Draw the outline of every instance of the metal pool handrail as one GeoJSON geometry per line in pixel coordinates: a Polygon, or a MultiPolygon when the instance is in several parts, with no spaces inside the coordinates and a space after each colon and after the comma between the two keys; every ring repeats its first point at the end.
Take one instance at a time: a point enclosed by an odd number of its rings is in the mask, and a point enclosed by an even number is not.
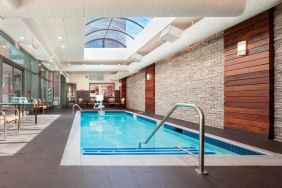
{"type": "Polygon", "coordinates": [[[197,170],[196,168],[196,170],[199,174],[206,175],[207,173],[204,168],[204,145],[205,123],[205,119],[204,114],[201,108],[194,104],[182,103],[176,103],[168,112],[158,125],[146,140],[145,142],[141,142],[139,143],[139,147],[140,149],[142,144],[147,144],[150,140],[166,121],[175,110],[179,107],[184,107],[193,109],[198,113],[200,121],[199,119],[199,122],[200,127],[199,130],[199,150],[198,161],[199,165],[197,170]]]}
{"type": "Polygon", "coordinates": [[[74,109],[75,107],[80,108],[78,109],[82,112],[84,112],[81,107],[77,104],[74,104],[72,108],[72,112],[74,113],[74,109]]]}

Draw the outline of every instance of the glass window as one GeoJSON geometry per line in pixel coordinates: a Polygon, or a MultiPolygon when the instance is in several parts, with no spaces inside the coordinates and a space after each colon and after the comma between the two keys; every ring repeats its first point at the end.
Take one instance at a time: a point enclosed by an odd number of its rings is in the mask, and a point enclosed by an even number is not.
{"type": "Polygon", "coordinates": [[[32,58],[31,63],[30,61],[31,65],[31,71],[35,73],[38,73],[39,68],[38,64],[38,60],[37,62],[36,60],[32,58]]]}
{"type": "Polygon", "coordinates": [[[24,61],[25,57],[23,52],[22,52],[12,45],[6,39],[1,36],[0,37],[0,55],[1,55],[7,58],[20,65],[24,66],[24,61]]]}
{"type": "Polygon", "coordinates": [[[60,95],[59,86],[60,82],[59,84],[60,80],[60,73],[58,72],[54,72],[54,100],[53,104],[56,105],[60,105],[60,95]]]}
{"type": "Polygon", "coordinates": [[[37,74],[32,74],[31,83],[32,83],[31,85],[31,89],[30,94],[32,98],[38,98],[39,84],[39,78],[37,74]]]}
{"type": "Polygon", "coordinates": [[[0,55],[5,56],[3,57],[9,58],[9,53],[10,45],[0,34],[0,55]]]}
{"type": "Polygon", "coordinates": [[[89,42],[84,46],[87,48],[103,48],[104,46],[103,39],[99,39],[95,40],[89,42]]]}
{"type": "Polygon", "coordinates": [[[70,103],[75,103],[76,101],[76,84],[74,83],[68,83],[67,86],[67,101],[70,103]]]}
{"type": "Polygon", "coordinates": [[[18,64],[24,66],[24,54],[13,46],[10,47],[9,55],[9,59],[18,64]]]}
{"type": "Polygon", "coordinates": [[[127,47],[125,45],[117,41],[112,40],[108,39],[105,39],[104,42],[104,48],[122,48],[127,47]]]}
{"type": "Polygon", "coordinates": [[[43,78],[48,79],[48,73],[49,71],[43,67],[41,65],[40,67],[40,76],[43,78]]]}
{"type": "Polygon", "coordinates": [[[10,102],[12,98],[13,94],[13,70],[12,66],[9,65],[5,63],[3,63],[3,74],[2,72],[3,77],[2,92],[2,102],[10,102]]]}
{"type": "Polygon", "coordinates": [[[123,17],[119,18],[94,18],[88,17],[90,18],[86,18],[85,39],[86,42],[85,45],[86,48],[126,48],[136,37],[136,36],[140,34],[144,28],[151,20],[151,18],[144,17],[138,18],[133,17],[131,18],[127,18],[123,17]],[[100,42],[95,42],[98,40],[100,42]]]}
{"type": "Polygon", "coordinates": [[[52,102],[53,100],[53,82],[52,81],[48,81],[48,87],[47,96],[47,100],[48,102],[52,102]]]}
{"type": "Polygon", "coordinates": [[[41,79],[41,97],[40,97],[43,102],[46,102],[47,101],[47,97],[48,93],[47,94],[48,90],[48,81],[42,78],[41,79]]]}
{"type": "Polygon", "coordinates": [[[22,71],[16,68],[14,68],[14,95],[19,97],[22,96],[22,71]]]}

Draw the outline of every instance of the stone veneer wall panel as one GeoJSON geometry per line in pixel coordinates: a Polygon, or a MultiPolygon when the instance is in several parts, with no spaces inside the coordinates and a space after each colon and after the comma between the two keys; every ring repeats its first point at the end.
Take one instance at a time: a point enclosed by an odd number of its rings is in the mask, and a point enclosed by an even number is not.
{"type": "Polygon", "coordinates": [[[145,73],[144,71],[140,71],[140,72],[128,77],[126,81],[126,106],[127,108],[136,110],[145,111],[145,73]]]}
{"type": "MultiPolygon", "coordinates": [[[[164,115],[172,105],[178,102],[194,103],[200,106],[204,111],[206,118],[206,125],[223,128],[224,126],[224,57],[223,34],[219,33],[167,59],[156,64],[155,71],[156,81],[155,86],[156,90],[155,92],[156,114],[164,115]]],[[[178,109],[173,113],[172,117],[189,121],[196,122],[198,121],[196,114],[194,112],[190,113],[185,109],[178,109]]]]}
{"type": "Polygon", "coordinates": [[[276,139],[278,139],[282,140],[282,4],[278,5],[280,6],[275,7],[274,14],[274,48],[275,52],[274,65],[274,104],[275,102],[274,109],[274,118],[275,116],[274,125],[274,135],[276,139]]]}

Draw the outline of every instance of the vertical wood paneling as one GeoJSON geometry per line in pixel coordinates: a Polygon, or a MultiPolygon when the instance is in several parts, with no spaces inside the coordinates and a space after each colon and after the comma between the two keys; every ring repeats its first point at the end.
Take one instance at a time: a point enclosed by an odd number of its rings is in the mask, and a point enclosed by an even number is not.
{"type": "Polygon", "coordinates": [[[225,101],[224,120],[225,126],[236,128],[265,135],[271,138],[273,137],[273,66],[274,62],[273,57],[273,11],[269,10],[239,24],[230,28],[224,32],[224,54],[225,58],[224,69],[224,76],[225,80],[224,85],[225,101]],[[237,43],[244,40],[247,40],[247,56],[237,56],[237,43]]]}
{"type": "Polygon", "coordinates": [[[151,113],[155,113],[155,64],[146,67],[145,72],[145,106],[145,111],[151,113]],[[147,75],[149,75],[149,79],[148,80],[147,75]]]}
{"type": "Polygon", "coordinates": [[[126,98],[126,78],[122,78],[124,79],[119,80],[119,86],[120,94],[120,98],[126,98]]]}

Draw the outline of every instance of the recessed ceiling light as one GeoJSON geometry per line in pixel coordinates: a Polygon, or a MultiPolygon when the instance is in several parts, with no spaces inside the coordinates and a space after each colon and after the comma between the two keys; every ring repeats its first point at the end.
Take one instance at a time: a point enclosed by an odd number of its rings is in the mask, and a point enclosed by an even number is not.
{"type": "Polygon", "coordinates": [[[119,63],[118,65],[120,65],[119,63]]]}
{"type": "Polygon", "coordinates": [[[27,46],[30,48],[33,48],[33,46],[31,45],[27,46]]]}
{"type": "Polygon", "coordinates": [[[59,39],[57,40],[62,40],[64,38],[61,36],[56,37],[59,39]]]}
{"type": "Polygon", "coordinates": [[[22,36],[19,37],[20,40],[24,40],[25,38],[22,36]]]}
{"type": "Polygon", "coordinates": [[[62,43],[61,48],[65,48],[65,45],[63,44],[62,43]]]}
{"type": "Polygon", "coordinates": [[[4,45],[3,44],[2,48],[6,48],[8,46],[4,45]]]}

